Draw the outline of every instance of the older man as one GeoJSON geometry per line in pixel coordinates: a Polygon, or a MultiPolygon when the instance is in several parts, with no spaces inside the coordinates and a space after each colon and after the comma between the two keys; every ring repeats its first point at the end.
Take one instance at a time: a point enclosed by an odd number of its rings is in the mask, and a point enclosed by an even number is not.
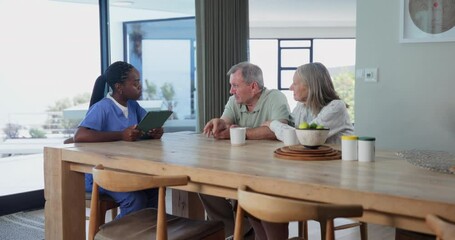
{"type": "MultiPolygon", "coordinates": [[[[289,119],[290,113],[289,107],[285,95],[277,90],[269,90],[264,87],[262,70],[256,65],[246,62],[242,62],[232,67],[227,73],[230,77],[230,94],[232,94],[227,103],[221,117],[212,119],[206,124],[203,131],[205,135],[214,137],[218,139],[230,139],[230,134],[229,127],[236,126],[247,127],[246,136],[247,139],[276,139],[275,135],[267,126],[261,126],[261,124],[267,121],[276,120],[287,123],[289,119]]],[[[232,235],[234,230],[234,210],[230,200],[218,197],[200,194],[200,197],[209,218],[215,220],[220,220],[224,222],[226,235],[228,237],[232,235]]],[[[243,229],[249,230],[250,226],[243,229]]]]}

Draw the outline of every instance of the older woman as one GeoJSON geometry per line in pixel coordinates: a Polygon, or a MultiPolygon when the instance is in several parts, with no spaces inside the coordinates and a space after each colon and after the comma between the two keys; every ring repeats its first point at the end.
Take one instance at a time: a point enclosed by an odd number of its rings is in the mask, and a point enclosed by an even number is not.
{"type": "MultiPolygon", "coordinates": [[[[291,128],[298,125],[303,122],[312,123],[323,126],[330,129],[326,143],[341,143],[341,135],[351,135],[354,130],[347,111],[347,106],[339,97],[334,88],[329,72],[323,64],[319,63],[309,63],[298,67],[293,76],[293,82],[289,89],[293,91],[294,99],[299,102],[291,114],[292,120],[290,125],[277,121],[269,121],[262,124],[264,126],[269,126],[279,140],[283,140],[283,135],[284,129],[291,128]]],[[[250,219],[250,222],[253,226],[256,236],[256,240],[277,239],[288,239],[288,224],[275,223],[271,223],[255,219],[250,219]]]]}
{"type": "Polygon", "coordinates": [[[347,111],[347,105],[339,97],[334,88],[329,72],[323,64],[317,63],[309,63],[298,67],[293,76],[293,82],[289,89],[293,91],[294,100],[299,101],[292,113],[292,121],[291,126],[282,123],[278,121],[267,122],[263,124],[269,126],[279,140],[283,140],[283,130],[286,128],[292,128],[292,125],[298,126],[301,122],[315,123],[330,129],[326,143],[341,143],[341,135],[348,135],[352,134],[354,130],[347,111]]]}

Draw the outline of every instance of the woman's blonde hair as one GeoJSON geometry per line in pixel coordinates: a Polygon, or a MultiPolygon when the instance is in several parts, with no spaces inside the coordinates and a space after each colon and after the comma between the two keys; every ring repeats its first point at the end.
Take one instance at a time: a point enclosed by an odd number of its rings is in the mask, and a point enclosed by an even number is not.
{"type": "Polygon", "coordinates": [[[306,105],[312,112],[315,117],[318,114],[324,106],[328,105],[332,100],[338,100],[340,99],[334,88],[330,75],[327,69],[323,64],[318,62],[313,62],[315,63],[310,63],[299,66],[296,71],[299,76],[303,82],[307,85],[308,89],[308,95],[306,105]]]}

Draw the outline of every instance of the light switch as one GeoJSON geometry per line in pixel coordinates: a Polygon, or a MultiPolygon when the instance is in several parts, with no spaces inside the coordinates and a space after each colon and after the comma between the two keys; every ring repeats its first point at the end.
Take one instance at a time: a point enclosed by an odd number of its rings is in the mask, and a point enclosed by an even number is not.
{"type": "Polygon", "coordinates": [[[367,82],[377,82],[378,80],[378,68],[366,68],[364,71],[364,81],[367,82]]]}

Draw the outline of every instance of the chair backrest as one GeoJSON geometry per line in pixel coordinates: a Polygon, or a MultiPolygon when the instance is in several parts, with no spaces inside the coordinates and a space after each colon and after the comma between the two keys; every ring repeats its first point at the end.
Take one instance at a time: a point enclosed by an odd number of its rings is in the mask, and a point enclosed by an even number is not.
{"type": "Polygon", "coordinates": [[[438,240],[450,240],[455,239],[455,224],[454,224],[442,219],[439,217],[433,214],[428,214],[426,217],[426,223],[435,234],[438,240]]]}
{"type": "Polygon", "coordinates": [[[188,182],[188,176],[184,175],[164,176],[157,176],[135,173],[104,169],[103,165],[97,165],[92,169],[93,179],[95,183],[105,189],[116,192],[126,192],[143,190],[153,188],[169,186],[175,186],[186,185],[188,182]]]}
{"type": "Polygon", "coordinates": [[[176,186],[187,185],[189,180],[188,176],[183,175],[165,176],[157,176],[128,172],[106,169],[101,165],[97,165],[92,169],[93,179],[93,187],[92,192],[89,225],[90,223],[88,236],[89,240],[94,239],[95,234],[100,230],[95,226],[98,221],[99,207],[98,203],[99,193],[98,188],[100,186],[107,190],[118,192],[126,192],[143,190],[153,188],[159,188],[158,208],[157,225],[157,239],[167,239],[166,211],[165,200],[165,186],[176,186]]]}
{"type": "MultiPolygon", "coordinates": [[[[242,221],[244,211],[249,214],[259,219],[270,222],[281,223],[293,221],[300,221],[315,220],[320,222],[321,226],[321,233],[327,233],[326,235],[333,234],[333,218],[344,217],[348,218],[353,217],[360,217],[363,213],[363,207],[360,205],[342,205],[328,204],[309,202],[274,196],[251,191],[245,186],[241,186],[238,190],[238,205],[236,221],[235,235],[235,239],[241,239],[241,225],[238,221],[242,221]],[[329,229],[332,233],[328,234],[328,231],[326,227],[327,223],[332,225],[331,229],[329,229]]],[[[321,234],[323,240],[325,239],[324,234],[321,234]]]]}

